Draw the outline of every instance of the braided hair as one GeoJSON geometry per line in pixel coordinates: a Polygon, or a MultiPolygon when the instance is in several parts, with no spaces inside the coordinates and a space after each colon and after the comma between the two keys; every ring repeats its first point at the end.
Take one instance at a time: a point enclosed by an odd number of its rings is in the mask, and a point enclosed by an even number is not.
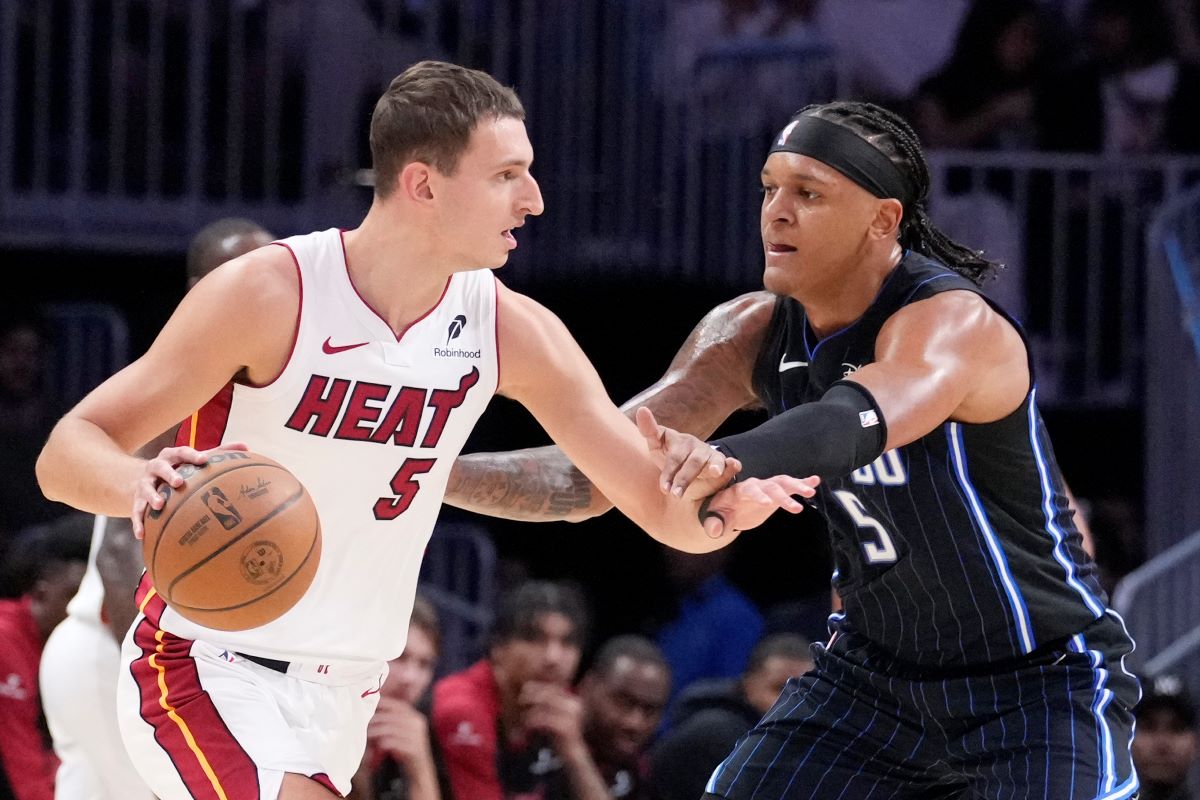
{"type": "Polygon", "coordinates": [[[905,202],[899,237],[901,246],[921,253],[944,264],[980,286],[986,278],[993,277],[1002,265],[984,258],[982,252],[970,249],[954,241],[932,224],[925,209],[925,200],[931,184],[929,169],[916,134],[902,117],[873,103],[840,101],[826,104],[806,106],[797,115],[812,115],[850,129],[886,155],[909,180],[913,189],[912,198],[905,202]]]}

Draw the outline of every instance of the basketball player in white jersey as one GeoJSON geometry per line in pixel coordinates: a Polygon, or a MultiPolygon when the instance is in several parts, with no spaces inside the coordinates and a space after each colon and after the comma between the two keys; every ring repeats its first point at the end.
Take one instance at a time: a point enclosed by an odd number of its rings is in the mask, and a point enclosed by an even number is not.
{"type": "Polygon", "coordinates": [[[514,230],[543,210],[519,99],[485,74],[438,62],[421,62],[396,78],[375,107],[370,130],[377,188],[372,206],[359,228],[293,237],[225,264],[190,292],[146,355],[99,387],[58,423],[38,463],[39,481],[48,496],[97,513],[130,514],[138,534],[145,509],[162,507],[156,484],[183,485],[175,465],[203,462],[214,447],[249,447],[286,465],[309,489],[321,517],[324,551],[307,595],[280,618],[252,630],[225,633],[188,622],[166,606],[144,577],[138,595],[139,615],[124,642],[117,704],[123,737],[138,770],[162,800],[196,798],[308,800],[348,792],[388,660],[402,652],[422,554],[436,518],[451,464],[494,392],[522,402],[570,457],[623,512],[661,541],[679,549],[706,552],[780,508],[801,510],[793,495],[812,496],[812,482],[781,477],[740,483],[706,498],[729,480],[739,467],[696,439],[691,484],[663,487],[645,436],[655,442],[658,429],[649,413],[639,418],[642,433],[612,405],[590,364],[556,316],[504,286],[491,274],[517,245],[514,230]],[[178,442],[148,461],[129,455],[144,441],[188,414],[178,442]]]}
{"type": "MultiPolygon", "coordinates": [[[[116,688],[120,653],[119,644],[137,612],[133,596],[142,568],[141,548],[132,536],[128,518],[96,517],[86,572],[77,592],[67,608],[67,618],[53,630],[42,653],[39,682],[46,719],[60,763],[54,790],[57,800],[134,800],[153,796],[135,770],[121,742],[116,717],[116,688]]],[[[188,289],[221,264],[271,242],[273,237],[258,225],[246,219],[228,218],[211,223],[194,236],[187,252],[186,275],[188,289]]],[[[176,433],[173,429],[141,450],[150,458],[172,443],[176,433]]]]}

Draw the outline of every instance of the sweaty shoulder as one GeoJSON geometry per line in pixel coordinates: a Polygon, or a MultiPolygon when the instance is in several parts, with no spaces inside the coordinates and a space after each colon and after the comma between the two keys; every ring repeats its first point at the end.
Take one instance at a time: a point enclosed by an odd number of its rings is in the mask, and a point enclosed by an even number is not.
{"type": "Polygon", "coordinates": [[[965,337],[978,345],[989,344],[982,339],[996,337],[999,341],[992,342],[998,352],[1014,345],[1024,352],[1023,340],[1011,322],[995,309],[981,294],[965,289],[953,289],[934,294],[901,307],[883,324],[878,339],[879,343],[894,341],[901,334],[919,334],[924,337],[935,336],[965,337]]]}
{"type": "Polygon", "coordinates": [[[743,348],[749,348],[756,352],[770,323],[777,299],[775,295],[765,291],[757,291],[745,294],[720,304],[707,313],[695,330],[692,337],[698,347],[706,348],[731,344],[743,348]]]}
{"type": "Polygon", "coordinates": [[[990,422],[1005,416],[1019,406],[1030,389],[1031,381],[1028,354],[1023,338],[1011,322],[977,292],[956,289],[938,293],[903,307],[891,316],[883,326],[876,341],[876,361],[922,364],[954,377],[955,382],[966,389],[964,398],[951,418],[965,422],[990,422]]]}
{"type": "Polygon", "coordinates": [[[760,291],[745,294],[717,305],[706,314],[693,329],[673,358],[663,377],[651,387],[628,402],[625,409],[647,404],[669,425],[693,432],[707,428],[699,422],[704,419],[713,429],[735,410],[761,405],[754,387],[755,364],[771,325],[777,298],[768,292],[760,291]]]}

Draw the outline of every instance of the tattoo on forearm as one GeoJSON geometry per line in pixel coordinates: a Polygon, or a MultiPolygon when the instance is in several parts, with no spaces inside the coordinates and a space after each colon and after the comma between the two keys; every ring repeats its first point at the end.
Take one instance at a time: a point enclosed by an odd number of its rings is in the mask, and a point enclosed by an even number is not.
{"type": "Polygon", "coordinates": [[[561,452],[551,448],[509,453],[485,453],[462,456],[457,460],[444,499],[452,505],[476,512],[520,520],[561,519],[591,506],[596,494],[590,482],[561,452]]]}
{"type": "Polygon", "coordinates": [[[581,510],[590,505],[592,494],[592,484],[580,470],[572,466],[569,474],[570,488],[565,491],[560,490],[552,492],[548,501],[548,516],[555,517],[565,517],[572,511],[581,510]]]}

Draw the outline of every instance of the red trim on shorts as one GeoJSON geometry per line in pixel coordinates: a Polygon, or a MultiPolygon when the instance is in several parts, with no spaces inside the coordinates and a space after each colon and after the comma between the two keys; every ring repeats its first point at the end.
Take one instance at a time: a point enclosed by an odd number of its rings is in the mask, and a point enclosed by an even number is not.
{"type": "MultiPolygon", "coordinates": [[[[145,602],[147,596],[154,588],[148,571],[144,570],[142,574],[135,592],[135,605],[139,610],[145,602]]],[[[161,608],[152,621],[157,626],[158,621],[161,614],[161,608]]]]}
{"type": "Polygon", "coordinates": [[[336,787],[326,773],[317,773],[307,776],[311,779],[322,785],[338,797],[345,797],[336,787]]]}
{"type": "Polygon", "coordinates": [[[405,334],[414,326],[436,310],[445,297],[453,279],[454,275],[449,276],[437,301],[427,310],[398,333],[392,330],[390,324],[361,294],[355,285],[350,273],[344,238],[345,229],[339,229],[339,237],[342,247],[344,265],[348,282],[356,295],[366,308],[384,323],[393,334],[398,344],[405,334]]]}
{"type": "Polygon", "coordinates": [[[153,589],[145,574],[136,593],[143,615],[134,628],[133,640],[142,653],[129,667],[140,694],[140,716],[154,729],[154,738],[171,761],[191,796],[197,800],[259,800],[258,768],[228,729],[208,694],[201,686],[195,662],[190,653],[193,642],[162,631],[159,622],[166,605],[153,589]]]}
{"type": "Polygon", "coordinates": [[[273,384],[283,375],[291,361],[297,346],[303,312],[303,299],[304,295],[303,276],[298,259],[290,246],[283,242],[271,242],[287,249],[292,258],[296,271],[298,287],[298,304],[291,344],[287,357],[277,373],[268,381],[261,383],[255,383],[247,380],[246,385],[252,388],[266,388],[273,384]]]}
{"type": "Polygon", "coordinates": [[[190,417],[180,424],[175,441],[175,446],[190,446],[200,450],[215,448],[221,444],[228,423],[234,388],[234,384],[230,381],[223,388],[190,417]]]}

